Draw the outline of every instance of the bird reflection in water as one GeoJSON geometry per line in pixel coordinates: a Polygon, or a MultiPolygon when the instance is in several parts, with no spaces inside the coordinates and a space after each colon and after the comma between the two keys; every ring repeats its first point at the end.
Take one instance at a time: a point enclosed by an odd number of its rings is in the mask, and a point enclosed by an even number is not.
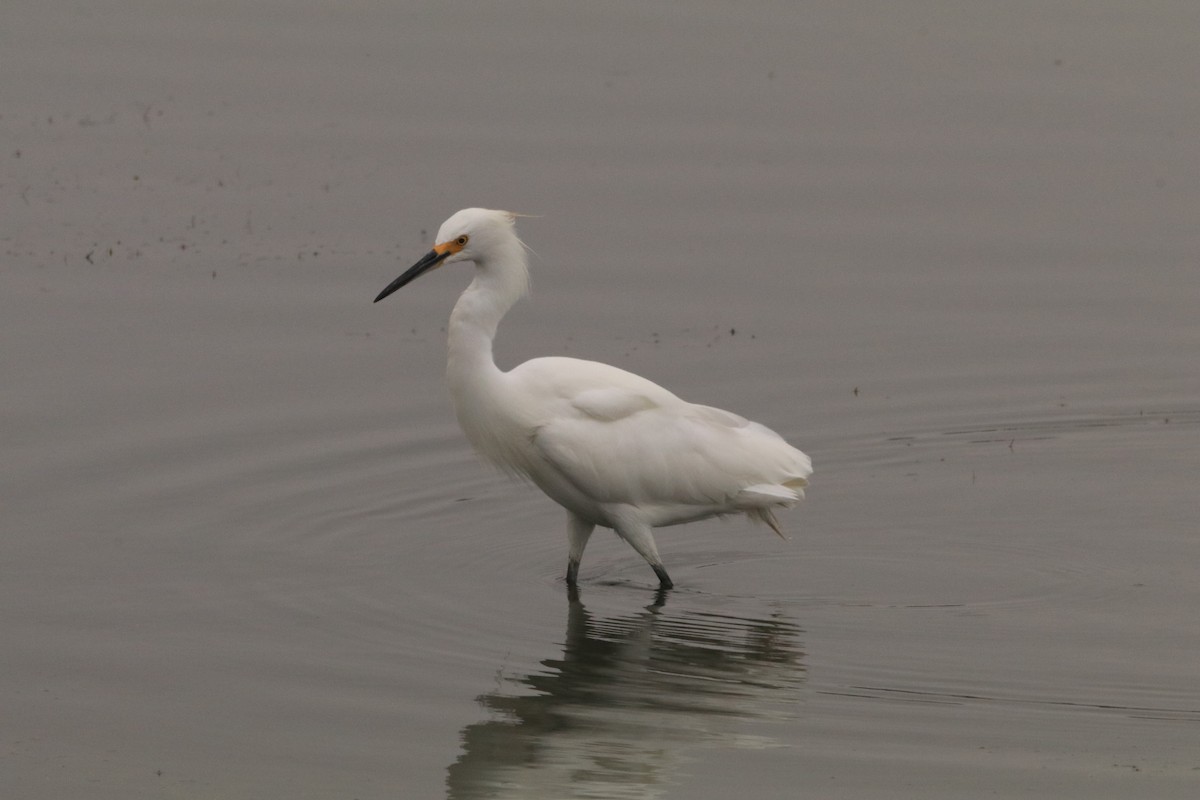
{"type": "Polygon", "coordinates": [[[527,675],[503,675],[496,689],[478,698],[491,719],[466,726],[462,733],[463,753],[448,769],[449,800],[485,798],[661,798],[684,765],[706,747],[764,748],[775,745],[764,724],[751,736],[745,723],[789,720],[797,714],[804,671],[799,628],[776,609],[756,619],[697,609],[667,611],[663,591],[652,604],[636,614],[608,619],[595,619],[573,591],[570,596],[565,644],[561,658],[542,661],[544,669],[527,675]]]}

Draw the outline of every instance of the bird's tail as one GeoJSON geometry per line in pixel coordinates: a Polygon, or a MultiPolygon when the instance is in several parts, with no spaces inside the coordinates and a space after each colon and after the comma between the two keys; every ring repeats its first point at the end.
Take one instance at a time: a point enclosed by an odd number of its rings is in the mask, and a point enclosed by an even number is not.
{"type": "Polygon", "coordinates": [[[796,477],[777,484],[758,484],[746,487],[739,492],[737,499],[739,507],[743,508],[747,516],[768,526],[782,539],[787,540],[772,509],[776,506],[790,508],[804,498],[804,488],[809,484],[804,477],[796,477]]]}

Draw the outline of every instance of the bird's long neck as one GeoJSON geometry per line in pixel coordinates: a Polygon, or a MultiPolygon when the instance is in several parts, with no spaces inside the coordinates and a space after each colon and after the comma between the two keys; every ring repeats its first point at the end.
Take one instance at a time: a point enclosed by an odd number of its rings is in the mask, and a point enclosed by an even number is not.
{"type": "Polygon", "coordinates": [[[512,242],[496,248],[487,261],[477,263],[475,278],[458,300],[451,314],[448,329],[448,355],[447,376],[453,394],[485,394],[501,374],[493,358],[493,343],[499,322],[507,312],[528,290],[528,269],[523,248],[514,235],[512,242]]]}

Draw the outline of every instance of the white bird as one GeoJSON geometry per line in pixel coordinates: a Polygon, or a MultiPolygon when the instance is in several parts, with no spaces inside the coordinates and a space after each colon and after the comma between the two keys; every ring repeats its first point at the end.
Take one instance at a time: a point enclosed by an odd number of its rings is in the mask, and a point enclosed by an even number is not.
{"type": "Polygon", "coordinates": [[[534,358],[506,372],[496,367],[492,346],[500,320],[529,289],[526,249],[514,231],[515,214],[472,207],[455,213],[441,225],[434,248],[377,295],[376,303],[425,273],[450,262],[474,262],[475,278],[457,301],[449,320],[447,378],[456,416],[468,440],[481,455],[508,472],[527,478],[568,511],[569,554],[566,581],[574,587],[585,546],[596,525],[611,528],[650,564],[664,589],[674,586],[658,553],[652,528],[742,512],[783,536],[772,509],[801,501],[812,468],[809,457],[764,426],[718,408],[689,403],[647,379],[603,363],[564,357],[534,358]]]}

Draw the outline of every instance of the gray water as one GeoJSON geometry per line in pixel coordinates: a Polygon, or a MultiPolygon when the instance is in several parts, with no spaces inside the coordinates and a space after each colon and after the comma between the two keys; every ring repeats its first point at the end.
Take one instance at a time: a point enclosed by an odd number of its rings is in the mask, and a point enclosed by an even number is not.
{"type": "Polygon", "coordinates": [[[1200,269],[1200,12],[1195,3],[813,4],[454,4],[207,2],[11,3],[0,14],[0,306],[4,334],[0,357],[0,795],[13,798],[396,798],[1195,797],[1200,789],[1200,269]],[[589,546],[577,599],[565,590],[565,519],[551,501],[479,464],[459,434],[443,390],[444,321],[470,270],[442,269],[374,307],[373,295],[428,249],[444,217],[469,204],[516,210],[534,257],[534,294],[501,326],[500,362],[556,353],[598,359],[644,374],[693,401],[729,408],[773,427],[815,458],[811,499],[785,517],[787,543],[740,519],[663,529],[658,542],[678,589],[661,595],[642,559],[606,533],[589,546]]]}

